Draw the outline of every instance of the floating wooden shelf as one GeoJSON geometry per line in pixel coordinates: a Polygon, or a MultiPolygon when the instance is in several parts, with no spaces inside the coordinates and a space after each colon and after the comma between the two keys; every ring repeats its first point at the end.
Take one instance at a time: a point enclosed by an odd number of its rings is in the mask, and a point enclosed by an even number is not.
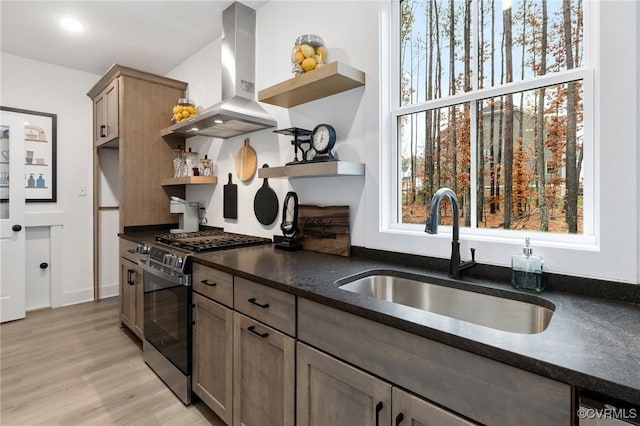
{"type": "Polygon", "coordinates": [[[291,178],[314,177],[352,176],[363,176],[365,173],[365,166],[361,163],[355,163],[343,161],[333,161],[329,162],[323,162],[299,164],[276,167],[260,168],[258,171],[258,178],[291,178]]]}
{"type": "Polygon", "coordinates": [[[160,132],[161,137],[170,136],[175,135],[175,133],[171,130],[168,128],[162,128],[160,132]]]}
{"type": "Polygon", "coordinates": [[[321,68],[303,74],[262,90],[258,94],[259,101],[288,108],[362,86],[365,84],[365,73],[349,66],[338,62],[333,62],[321,68]]]}
{"type": "Polygon", "coordinates": [[[217,184],[217,176],[186,176],[188,177],[172,178],[166,178],[161,180],[161,185],[164,186],[178,185],[189,184],[217,184]]]}
{"type": "Polygon", "coordinates": [[[108,142],[103,142],[94,145],[94,148],[99,149],[119,149],[119,138],[116,138],[108,142]]]}

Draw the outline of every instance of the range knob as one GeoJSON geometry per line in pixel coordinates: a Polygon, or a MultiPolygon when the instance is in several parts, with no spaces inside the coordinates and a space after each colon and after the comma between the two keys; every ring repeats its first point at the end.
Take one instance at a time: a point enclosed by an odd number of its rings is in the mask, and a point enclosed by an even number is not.
{"type": "Polygon", "coordinates": [[[174,257],[170,254],[166,254],[163,256],[162,263],[166,265],[170,265],[171,263],[171,258],[174,257]]]}
{"type": "Polygon", "coordinates": [[[137,245],[136,249],[136,253],[144,255],[147,255],[149,252],[149,247],[145,245],[137,245]]]}

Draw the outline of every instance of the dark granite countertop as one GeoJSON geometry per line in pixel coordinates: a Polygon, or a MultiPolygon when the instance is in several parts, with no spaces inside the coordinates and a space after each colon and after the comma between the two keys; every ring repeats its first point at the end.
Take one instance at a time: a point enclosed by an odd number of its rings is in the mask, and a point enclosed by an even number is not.
{"type": "MultiPolygon", "coordinates": [[[[277,250],[268,245],[234,249],[198,254],[195,258],[196,262],[357,315],[550,378],[634,404],[640,405],[640,305],[555,291],[547,291],[538,296],[514,290],[510,285],[469,278],[447,284],[495,295],[505,295],[517,299],[555,307],[554,315],[545,331],[537,334],[518,334],[496,330],[408,307],[375,299],[339,289],[336,281],[368,271],[399,271],[410,276],[449,280],[445,273],[353,256],[348,258],[305,251],[291,252],[277,250]]],[[[125,233],[122,237],[135,241],[152,241],[156,231],[148,232],[125,233]]]]}

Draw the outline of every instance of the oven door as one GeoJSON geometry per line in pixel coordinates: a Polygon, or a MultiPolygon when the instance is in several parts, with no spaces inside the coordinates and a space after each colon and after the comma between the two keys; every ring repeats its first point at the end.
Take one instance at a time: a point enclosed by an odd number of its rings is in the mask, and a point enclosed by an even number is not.
{"type": "Polygon", "coordinates": [[[144,271],[144,309],[145,339],[184,374],[188,376],[191,372],[191,324],[192,320],[191,299],[191,287],[188,275],[177,276],[139,262],[144,271]]]}

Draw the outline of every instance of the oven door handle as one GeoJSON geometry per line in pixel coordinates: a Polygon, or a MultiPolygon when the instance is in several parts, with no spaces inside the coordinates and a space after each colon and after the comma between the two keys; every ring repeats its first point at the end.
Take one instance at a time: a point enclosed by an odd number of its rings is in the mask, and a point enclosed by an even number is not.
{"type": "Polygon", "coordinates": [[[190,281],[186,275],[177,276],[175,275],[169,274],[164,271],[151,267],[141,260],[137,263],[143,270],[162,279],[174,284],[189,286],[190,285],[190,281]]]}

